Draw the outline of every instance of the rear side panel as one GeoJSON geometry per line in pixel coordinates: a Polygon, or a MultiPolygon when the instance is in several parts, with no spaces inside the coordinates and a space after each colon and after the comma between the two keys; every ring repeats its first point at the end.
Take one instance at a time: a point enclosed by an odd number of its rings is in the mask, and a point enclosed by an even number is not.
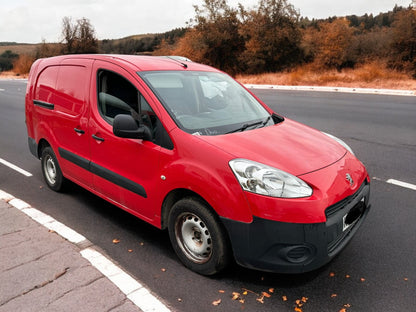
{"type": "Polygon", "coordinates": [[[90,160],[90,136],[88,128],[89,110],[89,96],[91,68],[92,60],[66,60],[59,65],[59,70],[53,102],[54,106],[54,116],[46,122],[50,125],[56,140],[56,146],[53,146],[64,175],[74,181],[82,185],[87,186],[91,184],[91,175],[89,171],[63,158],[60,151],[62,149],[88,161],[90,160]]]}

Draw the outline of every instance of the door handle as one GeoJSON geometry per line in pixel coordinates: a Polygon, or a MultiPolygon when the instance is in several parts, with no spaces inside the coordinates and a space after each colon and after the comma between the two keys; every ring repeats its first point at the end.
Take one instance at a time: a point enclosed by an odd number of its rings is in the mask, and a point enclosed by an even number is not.
{"type": "Polygon", "coordinates": [[[85,132],[86,131],[76,128],[74,128],[74,131],[80,134],[84,134],[85,132]]]}
{"type": "Polygon", "coordinates": [[[101,142],[105,141],[105,139],[97,136],[94,134],[91,136],[96,140],[101,142]]]}

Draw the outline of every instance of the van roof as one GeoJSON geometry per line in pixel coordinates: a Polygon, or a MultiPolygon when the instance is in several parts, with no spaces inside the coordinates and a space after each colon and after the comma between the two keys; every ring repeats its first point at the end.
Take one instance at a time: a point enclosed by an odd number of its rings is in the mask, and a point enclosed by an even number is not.
{"type": "Polygon", "coordinates": [[[219,71],[209,66],[193,62],[184,57],[174,56],[158,56],[136,55],[101,54],[77,54],[75,55],[65,55],[48,58],[48,63],[53,63],[58,64],[65,60],[90,59],[108,61],[125,67],[129,67],[131,70],[138,71],[147,71],[170,70],[214,71],[219,71]]]}

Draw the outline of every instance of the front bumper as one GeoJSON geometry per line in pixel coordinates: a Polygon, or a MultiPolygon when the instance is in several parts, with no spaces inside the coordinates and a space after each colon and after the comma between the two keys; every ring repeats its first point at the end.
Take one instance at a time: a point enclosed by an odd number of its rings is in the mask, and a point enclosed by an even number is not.
{"type": "Polygon", "coordinates": [[[223,223],[228,231],[236,261],[242,266],[267,271],[282,273],[300,273],[310,271],[318,268],[329,262],[333,258],[346,246],[361,225],[368,213],[370,208],[369,202],[370,188],[369,184],[366,180],[354,194],[331,206],[326,209],[326,222],[309,224],[280,222],[254,217],[252,223],[245,223],[222,218],[223,223]]]}

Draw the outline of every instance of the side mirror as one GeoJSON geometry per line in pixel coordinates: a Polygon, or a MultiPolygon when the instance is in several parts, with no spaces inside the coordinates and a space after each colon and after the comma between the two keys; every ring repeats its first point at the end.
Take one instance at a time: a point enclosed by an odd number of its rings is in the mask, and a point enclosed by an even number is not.
{"type": "Polygon", "coordinates": [[[143,126],[138,126],[136,122],[131,115],[121,114],[115,116],[113,124],[113,132],[116,136],[124,138],[141,139],[151,141],[152,139],[152,134],[150,130],[147,126],[141,125],[143,126]]]}

